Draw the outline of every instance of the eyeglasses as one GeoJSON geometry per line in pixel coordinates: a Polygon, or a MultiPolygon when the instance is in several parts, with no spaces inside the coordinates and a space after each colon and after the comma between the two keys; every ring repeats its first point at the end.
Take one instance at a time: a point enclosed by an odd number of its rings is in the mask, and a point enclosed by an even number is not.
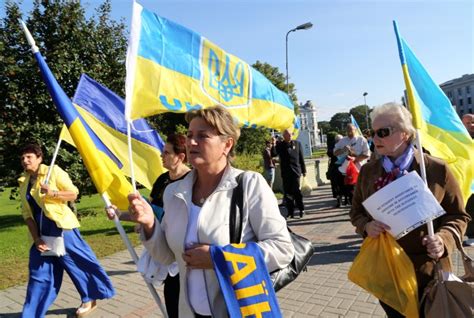
{"type": "Polygon", "coordinates": [[[383,138],[388,137],[394,133],[392,132],[395,132],[394,128],[390,127],[386,127],[375,130],[375,134],[380,138],[383,138]]]}

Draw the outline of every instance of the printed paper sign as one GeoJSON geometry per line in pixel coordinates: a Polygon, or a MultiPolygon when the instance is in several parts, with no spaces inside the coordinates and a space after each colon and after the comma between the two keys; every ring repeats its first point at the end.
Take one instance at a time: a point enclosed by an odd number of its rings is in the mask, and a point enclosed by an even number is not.
{"type": "Polygon", "coordinates": [[[414,229],[446,213],[420,177],[417,172],[413,171],[406,175],[392,182],[375,193],[363,202],[363,205],[373,218],[390,226],[391,230],[388,232],[397,239],[402,237],[414,229]]]}

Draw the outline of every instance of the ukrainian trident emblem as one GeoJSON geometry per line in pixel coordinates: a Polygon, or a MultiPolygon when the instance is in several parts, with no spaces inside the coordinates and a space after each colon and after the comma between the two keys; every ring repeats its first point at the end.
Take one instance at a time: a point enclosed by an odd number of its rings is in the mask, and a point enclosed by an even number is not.
{"type": "Polygon", "coordinates": [[[234,56],[225,52],[214,44],[203,38],[201,48],[201,84],[203,91],[217,103],[230,107],[244,107],[248,106],[250,102],[251,78],[248,64],[234,56]]]}

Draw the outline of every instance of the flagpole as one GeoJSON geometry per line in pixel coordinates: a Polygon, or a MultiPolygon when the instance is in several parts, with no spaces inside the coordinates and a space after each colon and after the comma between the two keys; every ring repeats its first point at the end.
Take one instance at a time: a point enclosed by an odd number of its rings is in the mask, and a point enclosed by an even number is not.
{"type": "MultiPolygon", "coordinates": [[[[416,128],[416,145],[419,151],[420,157],[420,162],[419,160],[420,166],[420,170],[421,176],[426,186],[428,186],[427,181],[426,170],[423,152],[420,130],[416,128]]],[[[426,223],[428,228],[428,235],[430,236],[434,236],[434,231],[433,222],[431,218],[430,218],[428,222],[426,223]]]]}
{"type": "Polygon", "coordinates": [[[54,165],[59,151],[62,140],[61,137],[60,137],[57,142],[53,156],[53,157],[49,166],[46,178],[44,184],[48,184],[52,171],[54,165]]]}
{"type": "MultiPolygon", "coordinates": [[[[120,222],[120,220],[115,213],[113,220],[116,227],[131,256],[133,260],[136,265],[138,264],[138,256],[131,243],[123,227],[120,222]]],[[[156,303],[160,309],[164,317],[166,318],[168,317],[166,309],[163,304],[156,290],[152,284],[146,281],[145,277],[142,273],[141,275],[145,282],[156,303]]],[[[111,202],[107,194],[103,193],[101,196],[107,208],[111,207],[111,202]]]]}
{"type": "Polygon", "coordinates": [[[134,172],[133,157],[131,138],[131,120],[128,120],[127,118],[127,133],[128,149],[130,168],[130,173],[131,181],[133,188],[135,194],[137,191],[136,185],[134,172]]]}

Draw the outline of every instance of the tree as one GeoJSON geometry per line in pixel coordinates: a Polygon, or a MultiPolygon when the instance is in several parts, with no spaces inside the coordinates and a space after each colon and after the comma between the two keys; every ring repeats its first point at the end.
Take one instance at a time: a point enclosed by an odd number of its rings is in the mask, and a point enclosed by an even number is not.
{"type": "MultiPolygon", "coordinates": [[[[368,106],[366,105],[360,105],[350,109],[349,113],[353,116],[358,124],[361,131],[363,131],[368,128],[367,123],[366,115],[370,114],[370,110],[368,106]]],[[[369,123],[370,121],[370,116],[369,119],[369,123]]]]}
{"type": "Polygon", "coordinates": [[[330,124],[329,121],[319,121],[318,124],[319,129],[323,131],[323,133],[326,133],[332,130],[333,130],[333,129],[330,124]]]}
{"type": "Polygon", "coordinates": [[[342,113],[337,113],[333,115],[329,123],[331,124],[332,130],[336,131],[341,134],[345,135],[345,133],[346,125],[351,122],[350,119],[350,114],[345,112],[340,112],[342,113]]]}
{"type": "MultiPolygon", "coordinates": [[[[26,23],[41,52],[58,81],[69,97],[73,95],[81,74],[85,72],[114,91],[123,95],[125,78],[125,56],[127,44],[124,23],[111,20],[110,16],[111,8],[109,0],[104,1],[96,10],[95,14],[88,19],[79,1],[52,0],[48,1],[35,0],[32,11],[27,16],[26,23]]],[[[0,72],[1,76],[0,95],[0,156],[0,186],[16,186],[16,179],[22,170],[18,158],[19,147],[28,142],[37,142],[42,145],[45,155],[44,161],[48,163],[53,152],[63,122],[60,118],[41,78],[38,66],[18,22],[22,14],[17,3],[9,0],[5,3],[5,17],[0,20],[0,72]]],[[[71,177],[83,193],[95,190],[76,151],[65,145],[59,153],[57,163],[66,167],[71,177]]]]}

